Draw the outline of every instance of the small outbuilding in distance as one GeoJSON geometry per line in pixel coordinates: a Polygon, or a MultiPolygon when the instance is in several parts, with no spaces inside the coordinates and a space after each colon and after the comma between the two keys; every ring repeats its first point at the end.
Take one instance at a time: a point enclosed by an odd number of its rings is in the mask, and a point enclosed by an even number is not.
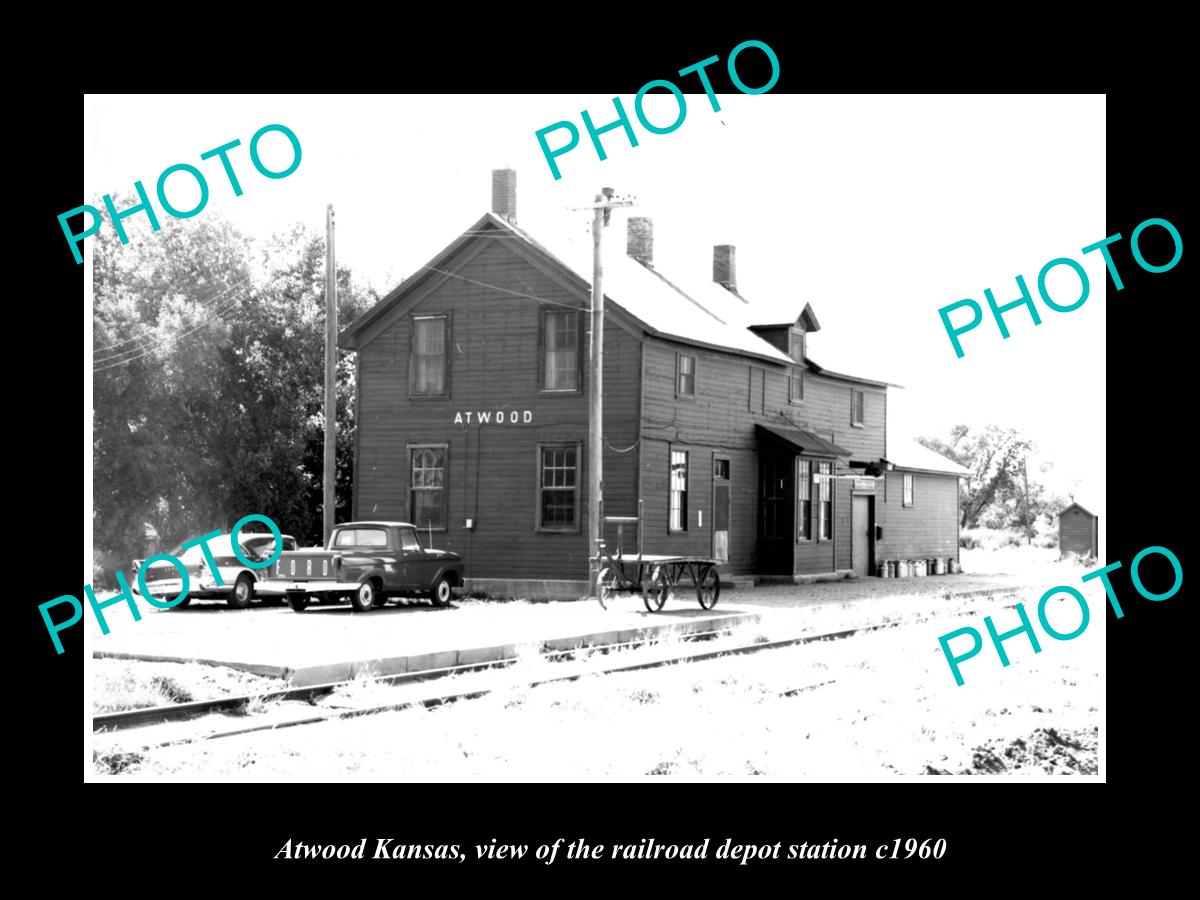
{"type": "Polygon", "coordinates": [[[1098,558],[1098,517],[1077,503],[1073,503],[1059,513],[1059,543],[1060,553],[1064,556],[1069,553],[1092,558],[1098,558]]]}

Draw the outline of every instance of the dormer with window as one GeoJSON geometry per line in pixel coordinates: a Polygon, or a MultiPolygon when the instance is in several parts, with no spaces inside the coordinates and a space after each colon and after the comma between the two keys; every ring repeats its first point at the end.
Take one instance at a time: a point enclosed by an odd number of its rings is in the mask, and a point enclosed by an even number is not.
{"type": "Polygon", "coordinates": [[[795,321],[789,322],[750,325],[748,329],[788,355],[798,363],[804,363],[807,356],[807,335],[820,330],[820,325],[810,304],[806,304],[795,321]]]}

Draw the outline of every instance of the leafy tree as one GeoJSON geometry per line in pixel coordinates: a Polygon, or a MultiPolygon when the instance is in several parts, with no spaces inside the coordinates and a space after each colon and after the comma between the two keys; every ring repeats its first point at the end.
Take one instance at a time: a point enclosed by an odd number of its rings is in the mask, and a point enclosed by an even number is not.
{"type": "Polygon", "coordinates": [[[1034,444],[1020,435],[1015,429],[991,425],[978,430],[966,425],[956,425],[951,430],[947,439],[926,437],[918,438],[918,442],[968,468],[972,474],[965,479],[961,507],[961,525],[965,528],[975,528],[982,524],[990,527],[1011,528],[1017,516],[1022,515],[1015,507],[1017,497],[1023,498],[1022,463],[1035,450],[1034,444]]]}
{"type": "MultiPolygon", "coordinates": [[[[111,234],[94,240],[94,518],[97,558],[100,569],[127,568],[130,560],[154,549],[164,550],[215,528],[226,529],[245,513],[263,513],[307,544],[321,541],[324,323],[324,238],[298,225],[259,247],[214,215],[184,222],[163,217],[161,231],[136,235],[123,247],[111,234]]],[[[354,365],[346,353],[339,353],[337,413],[337,483],[339,507],[348,508],[352,474],[354,365]]],[[[374,302],[375,296],[355,283],[349,270],[338,267],[339,327],[344,327],[374,302]]]]}

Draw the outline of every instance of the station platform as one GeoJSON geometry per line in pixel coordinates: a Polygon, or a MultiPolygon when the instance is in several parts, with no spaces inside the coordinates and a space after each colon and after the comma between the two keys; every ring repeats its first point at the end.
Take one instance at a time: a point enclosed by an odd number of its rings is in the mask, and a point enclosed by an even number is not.
{"type": "Polygon", "coordinates": [[[682,599],[651,615],[637,596],[621,597],[605,611],[595,602],[543,603],[483,603],[462,599],[443,609],[418,602],[355,614],[348,606],[312,606],[300,614],[274,604],[233,611],[221,603],[194,603],[186,609],[144,612],[142,621],[110,621],[110,635],[91,638],[92,656],[219,665],[276,678],[298,687],[368,676],[390,675],[511,659],[545,650],[565,650],[644,638],[654,633],[704,631],[757,622],[763,611],[740,604],[708,611],[682,599]]]}

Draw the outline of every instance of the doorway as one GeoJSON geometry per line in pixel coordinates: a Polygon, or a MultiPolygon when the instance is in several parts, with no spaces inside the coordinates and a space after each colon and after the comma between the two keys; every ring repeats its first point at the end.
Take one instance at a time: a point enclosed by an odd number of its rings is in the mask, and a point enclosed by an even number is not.
{"type": "Polygon", "coordinates": [[[713,467],[713,542],[712,553],[715,560],[722,562],[729,562],[730,494],[730,460],[724,457],[714,456],[713,467]]]}
{"type": "Polygon", "coordinates": [[[852,498],[852,532],[851,536],[853,573],[857,576],[864,577],[872,574],[874,561],[873,525],[874,521],[874,496],[855,494],[852,498]]]}

